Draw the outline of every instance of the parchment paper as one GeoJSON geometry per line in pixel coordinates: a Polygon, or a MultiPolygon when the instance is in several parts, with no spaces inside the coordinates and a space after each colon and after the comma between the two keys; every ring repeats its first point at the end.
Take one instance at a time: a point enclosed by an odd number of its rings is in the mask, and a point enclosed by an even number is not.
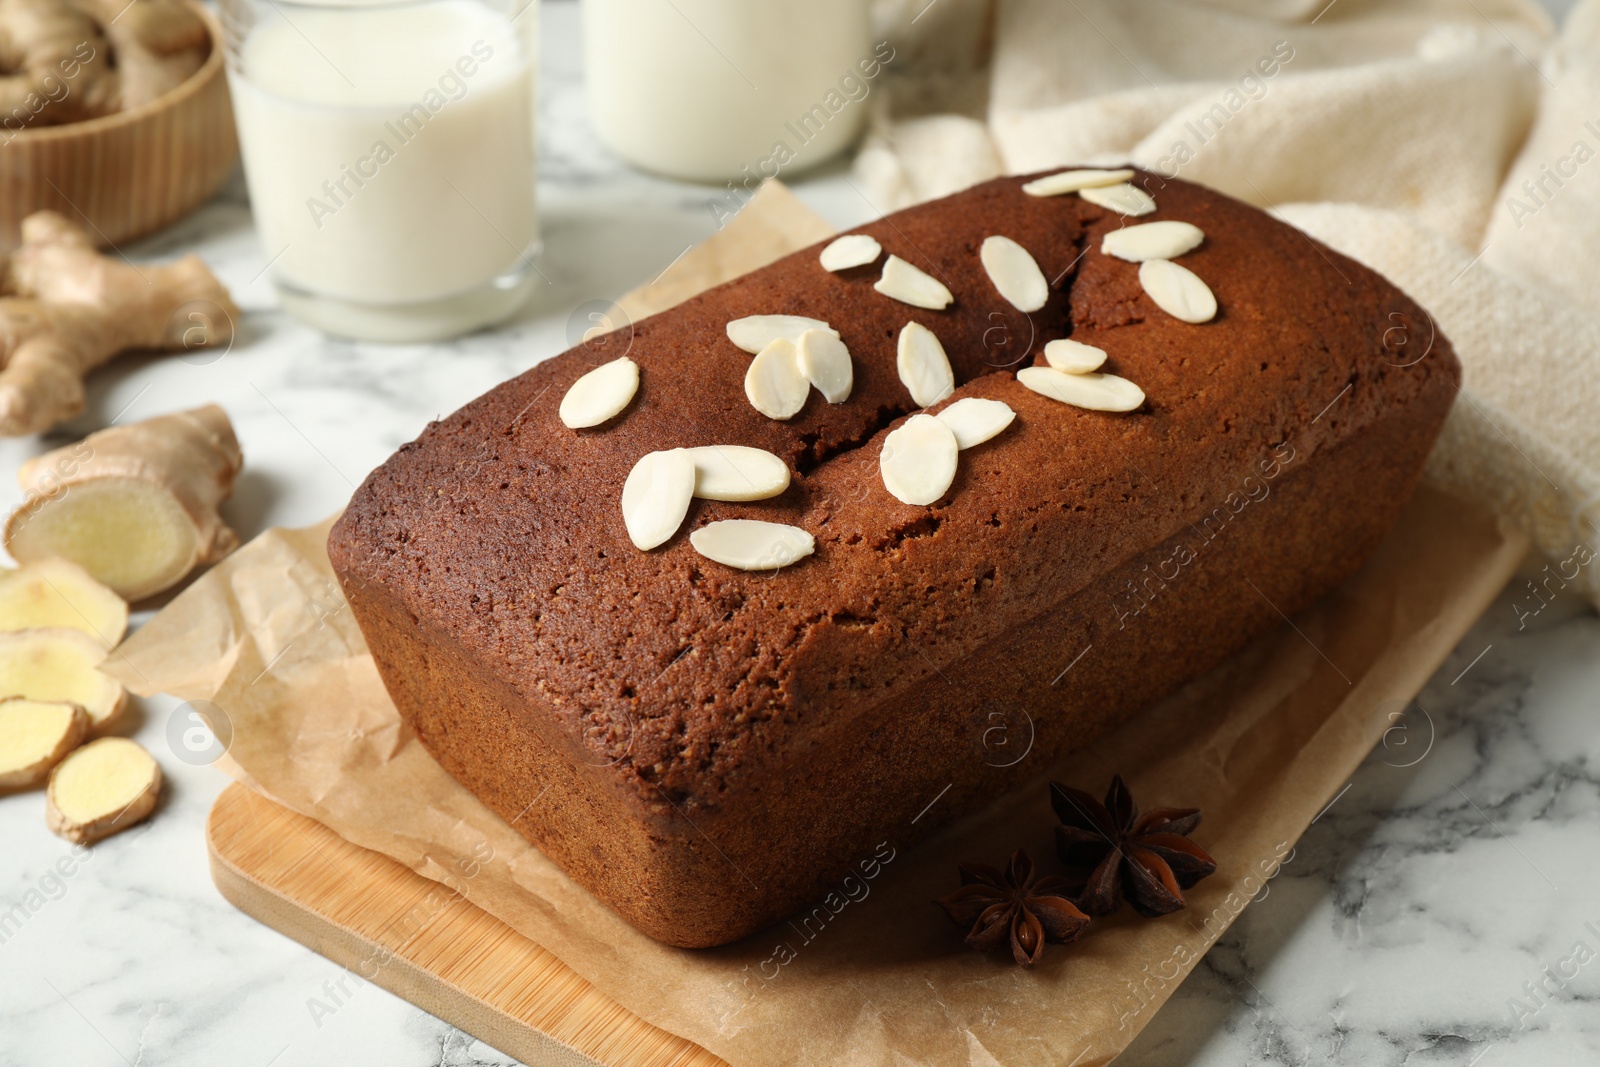
{"type": "MultiPolygon", "coordinates": [[[[1189,893],[1188,910],[1152,922],[1123,911],[1070,948],[1053,947],[1032,973],[970,950],[930,899],[954,889],[959,859],[999,862],[1018,845],[1049,861],[1053,820],[1042,785],[1012,795],[916,848],[880,854],[876,875],[841,887],[824,921],[779,926],[721,950],[691,951],[662,947],[618,919],[448,776],[401,725],[333,577],[324,548],[328,526],[266,532],[201,578],[128,641],[106,667],[138,693],[171,692],[227,726],[232,743],[218,765],[280,803],[453,888],[550,951],[630,1011],[737,1064],[1104,1064],[1125,1047],[1212,943],[1289,856],[1293,843],[1379,740],[1404,726],[1407,704],[1515,569],[1527,541],[1478,508],[1424,487],[1364,572],[1318,606],[1059,767],[1039,772],[1097,792],[1120,770],[1147,806],[1204,803],[1206,817],[1195,838],[1219,860],[1218,872],[1189,893]]],[[[784,190],[771,188],[690,261],[660,279],[678,299],[819,237],[819,222],[784,190]]],[[[623,298],[634,311],[662,307],[659,291],[623,298]]]]}

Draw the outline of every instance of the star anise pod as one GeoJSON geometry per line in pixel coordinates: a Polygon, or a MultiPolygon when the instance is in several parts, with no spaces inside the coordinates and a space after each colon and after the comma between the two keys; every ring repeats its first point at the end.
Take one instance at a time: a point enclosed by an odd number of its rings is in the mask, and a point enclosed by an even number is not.
{"type": "Polygon", "coordinates": [[[1090,916],[1114,913],[1124,896],[1139,913],[1152,918],[1184,908],[1183,891],[1215,871],[1215,860],[1187,837],[1202,820],[1198,809],[1158,808],[1140,816],[1135,802],[1120,774],[1113,778],[1103,803],[1084,792],[1058,783],[1051,784],[1051,803],[1062,824],[1056,828],[1058,852],[1075,884],[1083,886],[1076,903],[1090,916]]]}
{"type": "Polygon", "coordinates": [[[1041,958],[1045,942],[1067,943],[1075,940],[1089,923],[1089,918],[1066,897],[1067,881],[1057,876],[1034,879],[1034,865],[1025,851],[1018,848],[1004,872],[985,864],[965,863],[959,865],[962,886],[951,895],[936,901],[956,924],[971,927],[964,941],[978,951],[992,949],[1008,938],[1014,960],[1021,966],[1032,967],[1041,958]]]}

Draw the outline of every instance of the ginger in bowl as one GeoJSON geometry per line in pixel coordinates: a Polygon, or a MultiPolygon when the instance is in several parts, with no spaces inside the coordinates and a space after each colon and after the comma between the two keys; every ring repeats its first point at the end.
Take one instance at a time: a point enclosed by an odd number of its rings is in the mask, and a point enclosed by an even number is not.
{"type": "Polygon", "coordinates": [[[238,152],[221,59],[220,33],[210,12],[185,0],[0,0],[0,246],[16,247],[22,217],[49,208],[85,224],[103,245],[144,234],[177,219],[214,193],[231,171],[238,152]]]}

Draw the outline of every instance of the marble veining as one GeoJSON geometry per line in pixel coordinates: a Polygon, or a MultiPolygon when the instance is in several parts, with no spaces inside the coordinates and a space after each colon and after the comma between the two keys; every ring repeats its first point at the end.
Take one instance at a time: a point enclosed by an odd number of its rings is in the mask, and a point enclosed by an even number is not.
{"type": "Polygon", "coordinates": [[[1304,837],[1265,897],[1251,906],[1139,1038],[1125,1059],[1134,1064],[1500,1064],[1593,1063],[1600,1060],[1600,897],[1593,888],[1600,831],[1600,728],[1593,713],[1600,688],[1600,622],[1581,602],[1560,599],[1520,630],[1514,581],[1433,678],[1391,733],[1304,837]]]}
{"type": "MultiPolygon", "coordinates": [[[[1505,1066],[1600,1063],[1600,860],[1600,621],[1579,602],[1563,597],[1525,621],[1510,593],[1494,605],[1298,845],[1290,861],[1119,1061],[1149,1067],[1241,1064],[1505,1066]]],[[[497,382],[564,348],[584,329],[583,309],[646,281],[715,228],[717,190],[654,179],[624,168],[597,143],[584,122],[575,3],[546,3],[540,135],[545,284],[512,325],[449,345],[387,347],[326,340],[277,311],[239,179],[194,216],[124,252],[136,262],[195,250],[215,267],[245,310],[239,342],[225,354],[126,360],[93,377],[87,413],[47,438],[0,442],[0,470],[107,423],[216,400],[228,409],[241,434],[248,470],[226,514],[247,537],[272,524],[311,524],[340,506],[363,475],[424,425],[497,382]]],[[[224,777],[178,759],[165,738],[175,702],[161,697],[134,711],[132,733],[160,759],[170,785],[151,823],[77,853],[44,829],[38,791],[0,799],[0,1065],[454,1065],[511,1063],[507,1057],[371,984],[353,987],[336,965],[233,910],[210,884],[201,829],[224,777]]],[[[878,214],[838,166],[794,182],[799,195],[840,227],[878,214]]],[[[0,506],[10,509],[20,496],[8,477],[0,482],[0,506]]]]}

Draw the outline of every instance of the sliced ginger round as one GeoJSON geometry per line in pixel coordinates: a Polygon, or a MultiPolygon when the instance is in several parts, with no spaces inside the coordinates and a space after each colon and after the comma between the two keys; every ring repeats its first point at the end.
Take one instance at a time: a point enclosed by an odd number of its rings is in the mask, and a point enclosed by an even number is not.
{"type": "Polygon", "coordinates": [[[162,777],[158,763],[139,744],[127,738],[110,737],[98,739],[71,752],[50,774],[47,792],[46,822],[52,832],[74,843],[92,843],[140,822],[153,810],[159,795],[162,777]]]}
{"type": "Polygon", "coordinates": [[[89,718],[82,708],[70,703],[37,701],[15,698],[0,702],[0,791],[26,788],[43,782],[50,771],[66,755],[81,744],[89,727],[89,718]]]}
{"type": "Polygon", "coordinates": [[[95,639],[74,628],[49,628],[0,633],[0,698],[19,697],[37,701],[69,702],[83,708],[89,716],[93,732],[103,732],[124,710],[127,698],[123,685],[97,669],[108,651],[95,639]]]}
{"type": "Polygon", "coordinates": [[[128,619],[128,604],[114,592],[96,580],[80,566],[63,559],[45,559],[14,570],[0,570],[0,632],[40,628],[64,627],[81,630],[108,648],[114,647],[125,633],[128,619]]]}

